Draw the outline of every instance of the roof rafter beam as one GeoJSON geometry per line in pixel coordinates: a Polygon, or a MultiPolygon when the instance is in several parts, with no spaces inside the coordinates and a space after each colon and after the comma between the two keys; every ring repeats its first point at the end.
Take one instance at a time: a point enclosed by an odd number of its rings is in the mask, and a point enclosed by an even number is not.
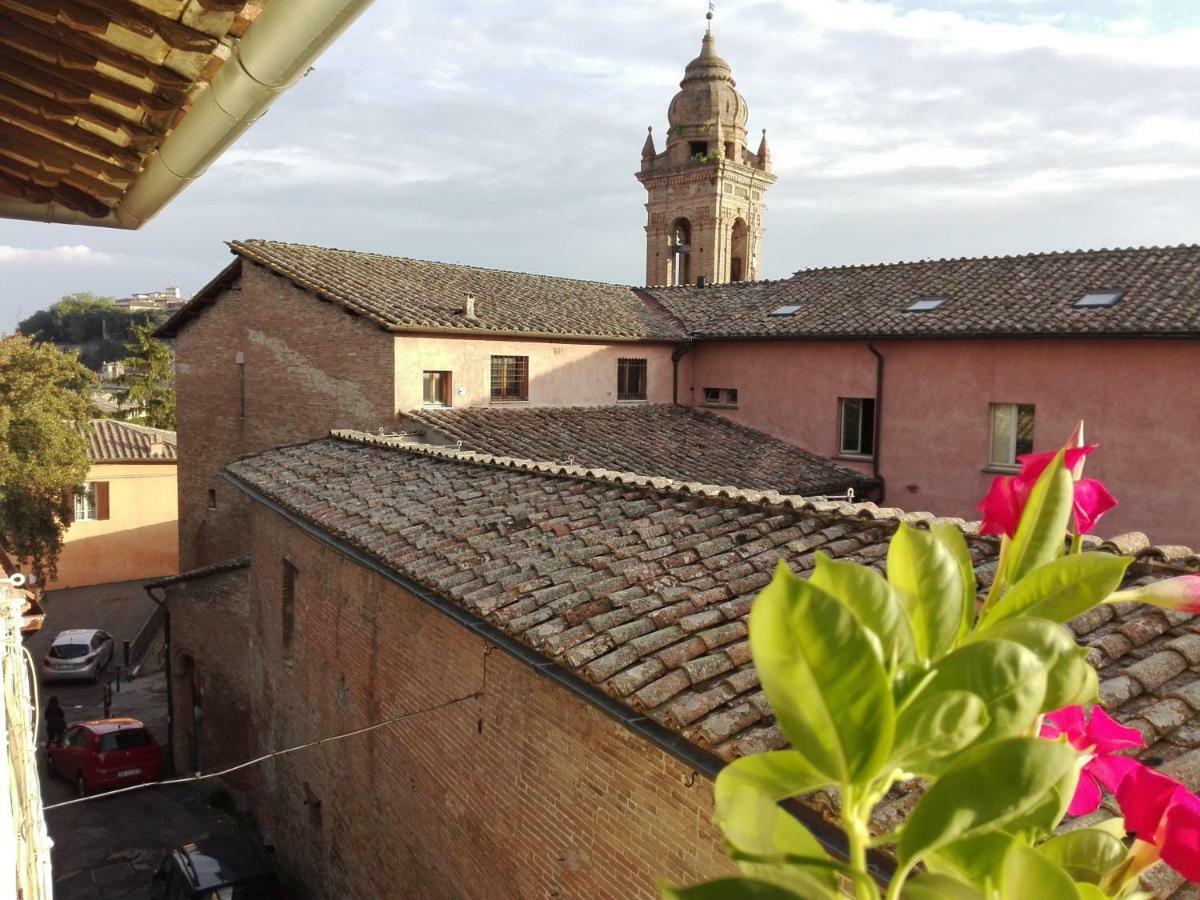
{"type": "Polygon", "coordinates": [[[55,141],[14,128],[11,130],[20,132],[6,134],[0,142],[0,153],[35,165],[39,162],[65,167],[113,184],[126,186],[136,177],[136,173],[55,141]]]}
{"type": "Polygon", "coordinates": [[[20,129],[27,134],[34,135],[93,156],[98,159],[136,174],[142,167],[142,160],[135,151],[117,145],[93,133],[77,127],[69,121],[54,121],[44,118],[24,107],[7,102],[0,96],[0,121],[20,129]]]}

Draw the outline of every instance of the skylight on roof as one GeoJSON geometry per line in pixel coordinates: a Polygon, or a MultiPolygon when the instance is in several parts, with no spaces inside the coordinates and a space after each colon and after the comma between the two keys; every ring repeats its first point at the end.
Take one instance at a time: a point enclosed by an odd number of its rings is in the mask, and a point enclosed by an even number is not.
{"type": "Polygon", "coordinates": [[[927,296],[918,299],[907,307],[905,311],[918,312],[924,312],[936,310],[946,302],[946,298],[938,296],[927,296]]]}
{"type": "Polygon", "coordinates": [[[769,314],[772,316],[791,316],[800,310],[801,306],[799,305],[784,305],[774,310],[769,314]]]}
{"type": "Polygon", "coordinates": [[[1111,307],[1117,303],[1123,295],[1125,291],[1106,291],[1102,292],[1089,292],[1075,302],[1075,306],[1079,308],[1096,308],[1111,307]]]}

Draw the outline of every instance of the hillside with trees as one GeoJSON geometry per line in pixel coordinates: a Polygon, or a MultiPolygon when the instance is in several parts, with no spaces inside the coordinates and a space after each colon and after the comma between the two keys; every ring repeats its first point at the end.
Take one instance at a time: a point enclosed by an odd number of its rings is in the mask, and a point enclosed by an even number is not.
{"type": "Polygon", "coordinates": [[[89,291],[66,295],[50,308],[33,314],[18,324],[18,331],[35,341],[53,343],[61,349],[76,349],[84,365],[98,372],[105,361],[118,360],[126,355],[127,345],[136,340],[135,329],[140,326],[158,327],[167,317],[167,313],[157,310],[126,311],[115,305],[113,298],[97,296],[89,291]]]}

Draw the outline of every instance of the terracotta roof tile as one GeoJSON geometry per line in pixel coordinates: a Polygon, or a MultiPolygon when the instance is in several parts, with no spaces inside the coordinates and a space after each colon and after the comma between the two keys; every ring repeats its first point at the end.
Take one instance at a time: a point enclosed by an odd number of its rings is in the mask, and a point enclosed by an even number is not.
{"type": "Polygon", "coordinates": [[[1058,334],[1200,334],[1200,246],[1173,247],[1086,251],[931,261],[804,270],[787,279],[694,287],[648,288],[644,293],[682,323],[693,337],[833,337],[1058,334]],[[1119,291],[1123,294],[1112,307],[1080,308],[1074,305],[1088,292],[1119,291]],[[909,312],[912,302],[931,295],[946,299],[939,308],[926,312],[909,312]],[[799,306],[794,315],[771,315],[782,306],[799,306]]]}
{"type": "Polygon", "coordinates": [[[403,427],[431,443],[461,442],[463,448],[500,456],[556,461],[674,479],[806,495],[841,494],[851,487],[860,495],[873,483],[867,475],[710,412],[672,405],[617,405],[600,407],[423,409],[410,412],[403,427]]]}
{"type": "MultiPolygon", "coordinates": [[[[231,478],[444,597],[465,571],[484,583],[458,602],[624,704],[727,759],[785,745],[762,697],[745,634],[749,607],[761,579],[746,581],[741,569],[767,577],[779,558],[797,570],[818,550],[836,546],[844,559],[873,558],[897,527],[898,518],[869,504],[824,503],[698,486],[662,488],[650,477],[403,444],[394,439],[346,433],[341,437],[272,450],[229,464],[231,478]],[[732,566],[709,570],[696,560],[702,547],[716,560],[743,536],[782,536],[787,539],[732,566]],[[661,573],[644,585],[645,572],[621,565],[661,538],[690,549],[657,558],[661,573]],[[563,533],[520,527],[516,519],[562,516],[590,523],[563,533]]],[[[1149,753],[1192,776],[1200,745],[1200,666],[1195,663],[1200,618],[1167,616],[1149,607],[1124,602],[1070,623],[1081,645],[1094,647],[1104,701],[1114,718],[1143,732],[1149,753]]],[[[986,586],[997,543],[966,531],[981,583],[986,586]]],[[[1185,571],[1183,563],[1134,562],[1128,584],[1185,571]]]]}
{"type": "MultiPolygon", "coordinates": [[[[231,241],[233,252],[272,271],[327,300],[389,328],[586,336],[656,340],[677,340],[685,337],[675,322],[642,301],[629,286],[386,256],[377,254],[262,240],[231,241]],[[474,296],[474,318],[466,315],[467,295],[474,296]]],[[[195,312],[185,307],[165,327],[184,323],[195,312]]],[[[191,302],[202,305],[211,299],[199,295],[191,302]]]]}
{"type": "Polygon", "coordinates": [[[153,428],[123,421],[108,419],[93,419],[89,421],[88,440],[88,457],[94,463],[129,462],[159,462],[176,460],[176,435],[174,431],[153,428]]]}

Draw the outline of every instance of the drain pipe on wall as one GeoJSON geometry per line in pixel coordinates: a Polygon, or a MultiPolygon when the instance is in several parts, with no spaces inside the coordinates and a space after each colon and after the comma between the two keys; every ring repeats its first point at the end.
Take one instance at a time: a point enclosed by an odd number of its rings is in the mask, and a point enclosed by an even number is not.
{"type": "Polygon", "coordinates": [[[679,405],[678,394],[679,379],[678,374],[680,360],[693,349],[694,344],[689,341],[679,346],[672,351],[671,357],[673,368],[672,401],[673,405],[679,405]]]}
{"type": "Polygon", "coordinates": [[[886,482],[881,473],[880,461],[881,457],[883,409],[884,375],[885,358],[876,348],[873,341],[868,340],[865,346],[876,359],[875,412],[875,440],[872,464],[872,474],[877,483],[877,495],[876,502],[882,506],[884,502],[886,493],[886,482]]]}

